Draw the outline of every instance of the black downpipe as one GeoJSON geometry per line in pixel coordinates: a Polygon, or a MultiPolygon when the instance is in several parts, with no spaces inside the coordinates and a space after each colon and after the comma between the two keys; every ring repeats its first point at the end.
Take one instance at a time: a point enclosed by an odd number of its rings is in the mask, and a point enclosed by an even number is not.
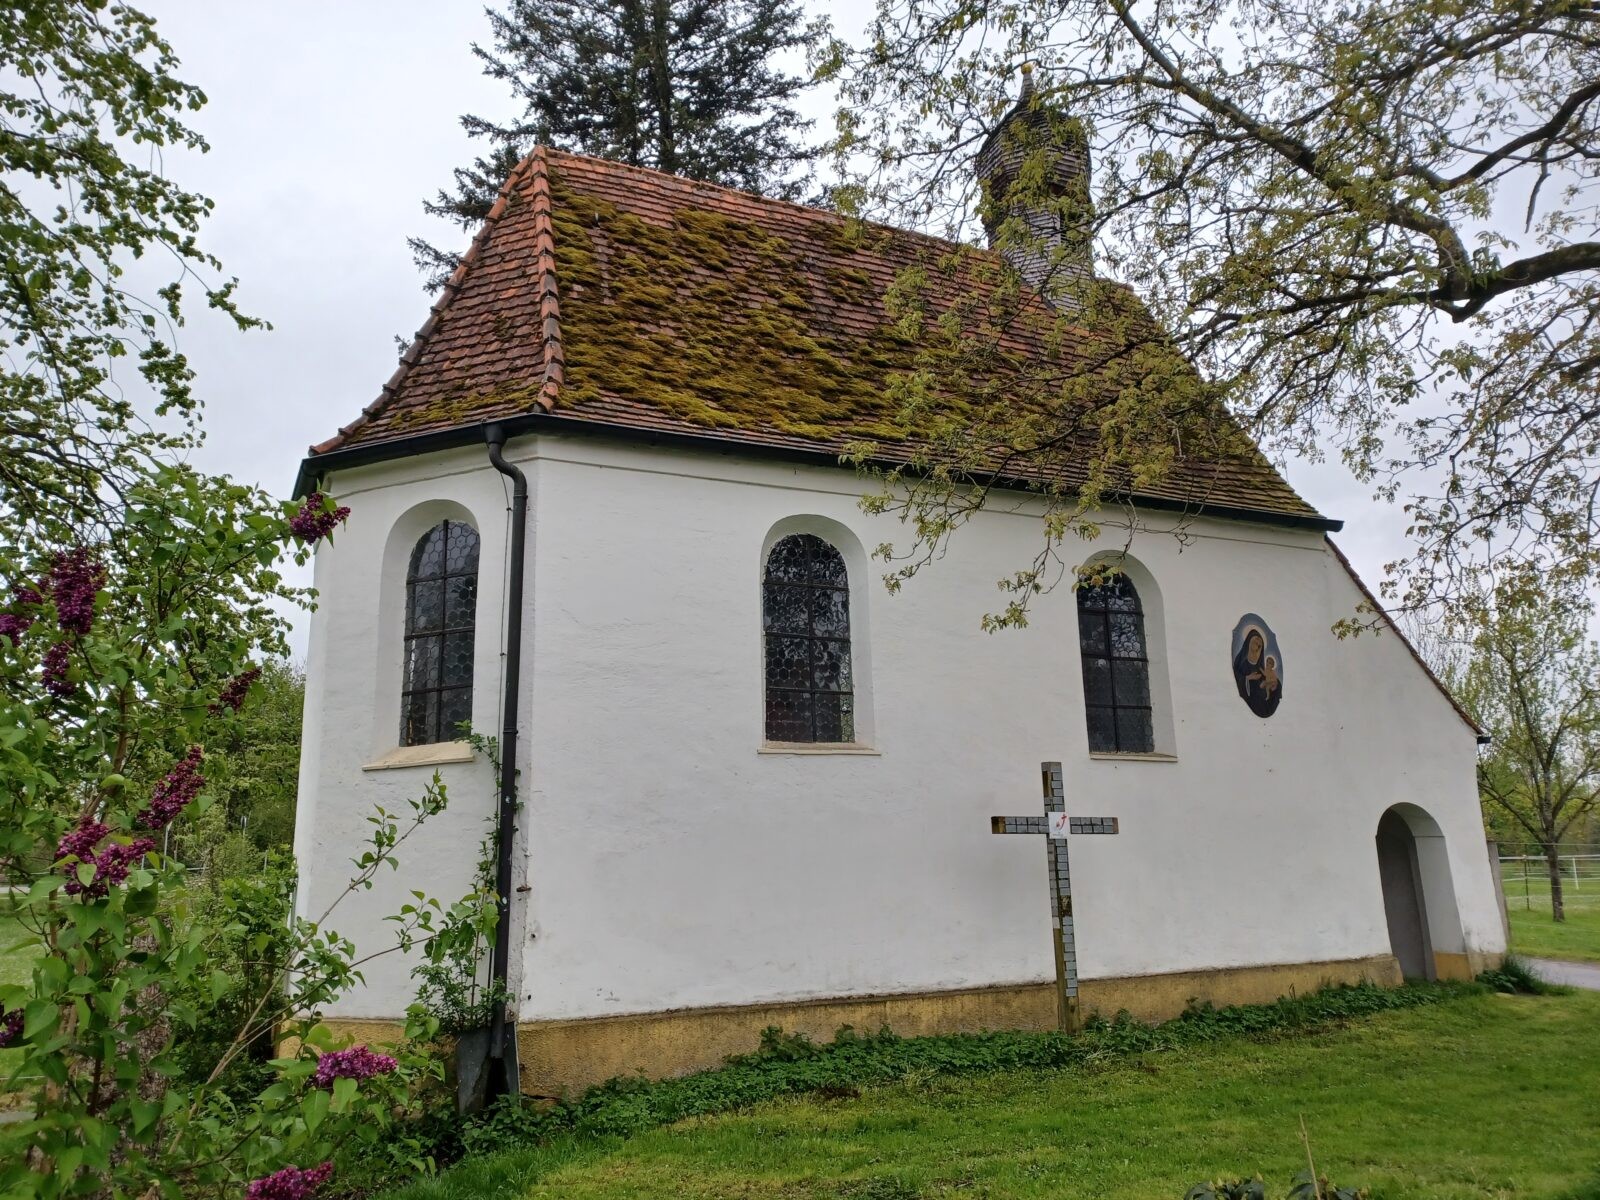
{"type": "Polygon", "coordinates": [[[511,528],[502,729],[499,743],[500,769],[497,838],[496,897],[498,915],[491,965],[492,985],[502,997],[496,1004],[490,1033],[489,1056],[493,1065],[487,1084],[491,1096],[520,1094],[514,1033],[505,994],[509,977],[510,906],[512,883],[512,857],[517,805],[516,794],[517,740],[528,489],[525,474],[503,457],[507,431],[496,423],[484,429],[489,458],[496,470],[512,479],[511,528]]]}

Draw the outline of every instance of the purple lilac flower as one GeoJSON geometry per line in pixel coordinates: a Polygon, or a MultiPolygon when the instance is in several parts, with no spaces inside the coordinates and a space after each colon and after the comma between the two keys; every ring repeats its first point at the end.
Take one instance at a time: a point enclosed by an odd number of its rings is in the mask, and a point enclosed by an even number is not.
{"type": "Polygon", "coordinates": [[[37,619],[37,612],[33,610],[43,603],[43,595],[34,588],[25,585],[15,588],[13,595],[13,610],[0,613],[0,634],[9,637],[13,643],[17,642],[22,634],[32,627],[37,619]]]}
{"type": "Polygon", "coordinates": [[[5,1048],[11,1046],[20,1038],[24,1023],[24,1015],[22,1009],[7,1011],[0,1007],[0,1048],[5,1048]]]}
{"type": "Polygon", "coordinates": [[[342,506],[329,511],[326,507],[327,499],[321,492],[313,492],[305,498],[300,509],[289,521],[291,531],[308,544],[314,544],[327,536],[349,516],[350,508],[342,506]]]}
{"type": "Polygon", "coordinates": [[[220,692],[218,702],[209,706],[209,710],[213,715],[219,712],[225,707],[237,713],[242,707],[250,687],[261,674],[260,668],[252,668],[230,679],[220,692]]]}
{"type": "Polygon", "coordinates": [[[105,568],[85,549],[77,548],[57,554],[49,574],[48,587],[55,602],[59,626],[65,631],[82,635],[90,631],[93,621],[95,599],[106,578],[105,568]]]}
{"type": "Polygon", "coordinates": [[[60,641],[51,645],[44,654],[41,677],[46,693],[57,699],[64,699],[71,696],[76,690],[76,684],[72,682],[68,675],[71,647],[67,641],[60,641]]]}
{"type": "Polygon", "coordinates": [[[332,1163],[325,1163],[316,1167],[303,1170],[294,1166],[289,1166],[248,1184],[245,1192],[246,1200],[303,1200],[328,1180],[333,1171],[332,1163]]]}
{"type": "Polygon", "coordinates": [[[190,746],[186,754],[154,788],[150,804],[137,818],[138,823],[148,829],[159,829],[170,823],[195,797],[206,781],[199,771],[204,752],[200,746],[190,746]]]}
{"type": "Polygon", "coordinates": [[[82,862],[92,862],[94,858],[94,848],[109,832],[109,826],[97,821],[84,821],[71,832],[64,836],[58,846],[55,857],[58,862],[69,857],[75,858],[82,862]]]}
{"type": "Polygon", "coordinates": [[[138,838],[129,843],[114,842],[97,850],[97,845],[110,832],[108,826],[98,821],[86,821],[64,837],[58,846],[55,860],[76,859],[64,891],[69,895],[85,895],[92,898],[104,897],[112,886],[122,885],[134,864],[155,848],[154,840],[147,837],[138,838]],[[76,875],[76,864],[92,864],[95,870],[89,884],[82,883],[76,875]]]}
{"type": "Polygon", "coordinates": [[[397,1060],[390,1056],[373,1052],[367,1046],[363,1045],[344,1050],[327,1052],[320,1056],[313,1080],[314,1087],[331,1088],[334,1080],[344,1078],[360,1080],[394,1071],[398,1065],[397,1060]]]}
{"type": "Polygon", "coordinates": [[[129,843],[112,842],[97,853],[95,877],[85,890],[92,897],[105,896],[111,886],[120,886],[126,879],[132,867],[147,854],[155,849],[155,840],[142,836],[129,843]]]}

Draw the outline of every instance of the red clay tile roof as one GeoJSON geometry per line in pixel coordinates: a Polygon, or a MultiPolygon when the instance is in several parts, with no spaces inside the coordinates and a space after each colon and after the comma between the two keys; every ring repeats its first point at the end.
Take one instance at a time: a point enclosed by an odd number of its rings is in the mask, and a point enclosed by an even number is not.
{"type": "MultiPolygon", "coordinates": [[[[884,462],[908,461],[916,448],[899,427],[889,380],[915,367],[918,346],[890,310],[886,295],[907,267],[926,270],[921,296],[931,317],[993,286],[988,251],[966,251],[968,266],[947,269],[953,244],[882,226],[862,226],[830,213],[616,163],[540,148],[519,164],[381,395],[336,436],[311,448],[307,468],[321,455],[541,412],[552,421],[713,440],[727,445],[840,455],[852,444],[871,439],[884,462]]],[[[1265,458],[1251,449],[1217,459],[1180,458],[1166,476],[1138,493],[1154,501],[1328,522],[1294,492],[1265,458]]],[[[1001,336],[997,373],[1085,357],[1071,345],[1046,348],[1042,337],[1009,326],[1001,336]]]]}

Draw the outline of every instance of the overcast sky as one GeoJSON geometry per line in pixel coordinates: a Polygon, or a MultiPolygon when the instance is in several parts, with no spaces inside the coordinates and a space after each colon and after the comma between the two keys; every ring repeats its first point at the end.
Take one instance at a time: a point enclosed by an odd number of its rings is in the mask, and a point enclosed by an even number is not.
{"type": "MultiPolygon", "coordinates": [[[[419,233],[443,244],[464,244],[466,236],[424,216],[419,205],[475,154],[459,124],[459,115],[511,116],[503,86],[483,78],[469,45],[488,36],[481,4],[411,0],[279,0],[263,5],[218,4],[213,0],[146,0],[144,5],[183,62],[182,77],[204,89],[210,103],[193,121],[213,147],[204,157],[168,162],[169,171],[184,185],[212,197],[217,207],[202,240],[241,281],[240,304],[273,324],[272,331],[240,335],[197,310],[180,341],[199,374],[209,438],[197,464],[287,495],[307,444],[326,438],[374,398],[396,364],[395,335],[409,336],[423,321],[429,304],[405,238],[419,233]]],[[[1405,523],[1399,508],[1374,501],[1340,466],[1286,463],[1289,481],[1320,510],[1347,522],[1339,543],[1374,587],[1385,563],[1402,555],[1405,523]]],[[[863,0],[833,0],[827,7],[841,33],[854,35],[870,11],[863,0]]],[[[827,121],[827,99],[817,98],[815,115],[827,121]]],[[[303,651],[306,621],[300,619],[296,644],[303,651]]]]}

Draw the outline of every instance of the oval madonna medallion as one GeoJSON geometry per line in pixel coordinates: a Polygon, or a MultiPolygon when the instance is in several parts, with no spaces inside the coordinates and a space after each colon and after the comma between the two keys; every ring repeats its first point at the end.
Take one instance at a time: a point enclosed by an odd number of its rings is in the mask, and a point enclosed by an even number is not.
{"type": "Polygon", "coordinates": [[[1247,612],[1236,624],[1232,637],[1232,668],[1239,695],[1257,716],[1267,719],[1276,711],[1283,694],[1284,662],[1275,634],[1259,615],[1247,612]]]}

